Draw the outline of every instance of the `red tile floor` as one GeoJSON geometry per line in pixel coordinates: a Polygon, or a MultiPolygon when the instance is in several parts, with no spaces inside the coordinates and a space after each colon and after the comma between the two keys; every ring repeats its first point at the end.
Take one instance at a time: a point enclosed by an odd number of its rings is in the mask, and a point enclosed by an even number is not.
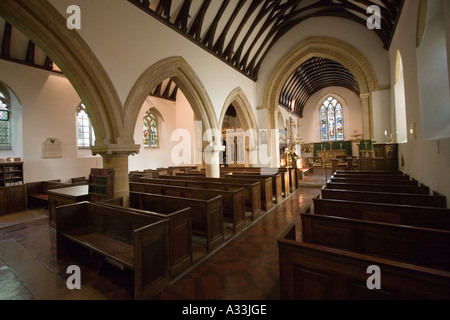
{"type": "MultiPolygon", "coordinates": [[[[320,181],[312,181],[313,183],[302,185],[300,189],[238,235],[227,242],[225,246],[199,261],[196,265],[157,296],[154,300],[280,300],[277,238],[293,223],[300,224],[299,212],[312,203],[312,199],[320,193],[320,181]]],[[[36,220],[24,220],[14,223],[0,218],[0,300],[95,300],[99,299],[114,300],[132,300],[131,290],[127,276],[117,275],[115,268],[104,267],[99,273],[87,266],[81,265],[83,290],[76,293],[67,291],[65,280],[69,276],[66,272],[68,265],[78,263],[74,261],[62,261],[56,259],[55,231],[48,226],[48,218],[44,214],[36,220]]],[[[26,219],[27,212],[20,216],[26,219]]],[[[39,215],[33,211],[33,215],[39,215]]]]}

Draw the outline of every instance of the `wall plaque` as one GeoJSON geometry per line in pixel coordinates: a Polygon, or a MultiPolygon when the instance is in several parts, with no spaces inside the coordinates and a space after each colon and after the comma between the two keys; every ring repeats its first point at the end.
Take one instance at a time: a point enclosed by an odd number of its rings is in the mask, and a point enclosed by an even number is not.
{"type": "Polygon", "coordinates": [[[47,138],[47,139],[43,144],[43,158],[61,158],[63,157],[62,150],[62,143],[56,138],[47,138]]]}

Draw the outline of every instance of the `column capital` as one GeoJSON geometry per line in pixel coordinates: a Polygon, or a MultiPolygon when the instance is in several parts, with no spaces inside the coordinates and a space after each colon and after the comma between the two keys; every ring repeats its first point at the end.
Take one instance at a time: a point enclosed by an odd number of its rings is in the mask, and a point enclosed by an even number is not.
{"type": "Polygon", "coordinates": [[[127,156],[138,154],[140,151],[140,145],[122,144],[113,144],[109,145],[93,146],[91,149],[93,155],[110,156],[127,156]]]}

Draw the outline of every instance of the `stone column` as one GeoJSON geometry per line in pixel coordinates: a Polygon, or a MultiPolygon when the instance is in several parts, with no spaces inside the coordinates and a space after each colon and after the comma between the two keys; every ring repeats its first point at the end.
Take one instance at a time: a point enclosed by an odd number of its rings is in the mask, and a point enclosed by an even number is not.
{"type": "Polygon", "coordinates": [[[103,159],[103,169],[114,169],[114,198],[123,198],[124,206],[129,206],[129,156],[138,153],[139,149],[139,146],[135,146],[131,148],[119,148],[111,146],[107,148],[93,148],[92,151],[93,155],[101,155],[103,159]]]}
{"type": "Polygon", "coordinates": [[[275,168],[279,167],[280,163],[279,140],[278,114],[276,108],[269,108],[268,111],[269,120],[268,135],[268,141],[270,141],[269,148],[271,155],[271,162],[270,166],[275,168]]]}
{"type": "Polygon", "coordinates": [[[363,137],[366,141],[367,140],[373,139],[374,134],[373,129],[372,107],[370,99],[371,99],[371,94],[369,93],[363,93],[360,97],[362,102],[363,110],[363,137]]]}

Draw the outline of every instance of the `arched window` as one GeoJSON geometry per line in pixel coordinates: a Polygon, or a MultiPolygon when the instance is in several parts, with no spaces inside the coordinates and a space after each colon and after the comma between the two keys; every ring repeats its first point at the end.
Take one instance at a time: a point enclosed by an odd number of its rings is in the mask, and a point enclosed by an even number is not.
{"type": "Polygon", "coordinates": [[[151,148],[158,148],[159,146],[159,141],[158,122],[157,117],[151,108],[145,115],[143,121],[143,141],[144,147],[151,148]]]}
{"type": "Polygon", "coordinates": [[[82,103],[77,109],[77,144],[78,148],[89,148],[93,146],[94,140],[94,132],[85,107],[82,103]]]}
{"type": "Polygon", "coordinates": [[[344,131],[343,110],[342,106],[338,100],[331,96],[330,95],[323,103],[319,111],[320,125],[320,133],[321,141],[325,142],[330,141],[344,141],[344,131]]]}
{"type": "Polygon", "coordinates": [[[11,106],[10,102],[9,95],[4,86],[0,86],[0,149],[11,149],[11,125],[10,121],[11,117],[11,106]]]}

